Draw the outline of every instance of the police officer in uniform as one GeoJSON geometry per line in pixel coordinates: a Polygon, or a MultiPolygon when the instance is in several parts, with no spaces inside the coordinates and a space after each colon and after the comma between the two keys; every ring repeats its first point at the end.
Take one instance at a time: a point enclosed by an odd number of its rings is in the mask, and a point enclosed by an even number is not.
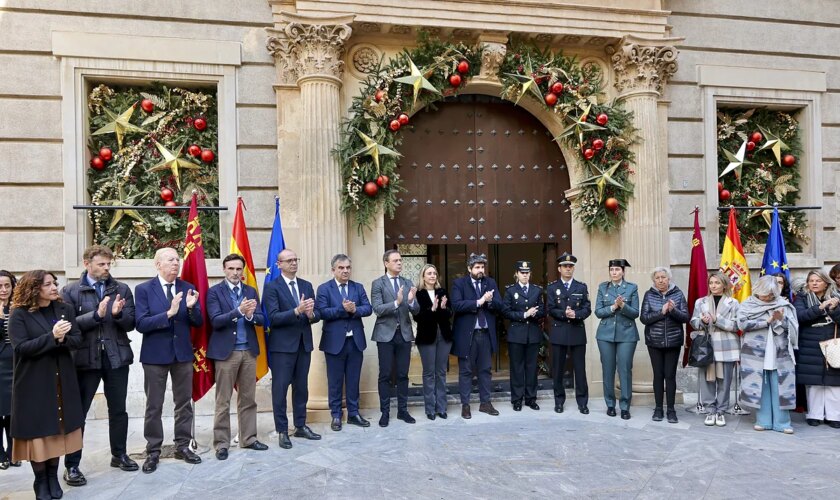
{"type": "Polygon", "coordinates": [[[529,261],[517,261],[516,266],[516,283],[507,286],[503,302],[503,316],[510,321],[507,337],[510,361],[510,379],[511,399],[514,411],[521,411],[523,403],[534,410],[540,410],[536,401],[537,393],[537,378],[538,374],[537,359],[542,336],[540,321],[546,314],[542,301],[542,290],[539,286],[529,283],[531,275],[531,266],[529,261]]]}
{"type": "Polygon", "coordinates": [[[573,278],[577,258],[573,255],[564,252],[557,260],[560,279],[549,284],[547,291],[547,303],[548,313],[552,318],[549,336],[552,350],[552,364],[555,404],[555,412],[562,414],[566,397],[564,382],[565,363],[567,354],[571,355],[574,371],[575,397],[580,413],[588,415],[588,387],[585,366],[586,345],[587,341],[584,320],[591,315],[591,305],[586,284],[573,278]]]}

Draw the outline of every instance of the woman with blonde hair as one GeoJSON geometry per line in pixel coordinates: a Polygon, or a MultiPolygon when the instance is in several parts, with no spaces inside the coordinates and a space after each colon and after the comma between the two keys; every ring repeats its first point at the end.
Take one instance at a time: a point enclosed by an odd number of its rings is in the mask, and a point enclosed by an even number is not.
{"type": "Polygon", "coordinates": [[[434,420],[436,416],[447,419],[446,380],[447,365],[453,338],[450,320],[452,312],[446,290],[440,286],[437,268],[431,264],[425,264],[420,273],[418,290],[416,296],[420,309],[413,316],[417,325],[416,344],[421,357],[424,402],[426,415],[429,420],[434,420]]]}
{"type": "Polygon", "coordinates": [[[738,335],[737,318],[739,304],[737,300],[731,297],[731,283],[720,271],[711,273],[708,279],[708,296],[697,299],[694,306],[694,312],[691,322],[692,329],[691,338],[695,339],[700,335],[710,335],[715,361],[700,371],[699,383],[701,403],[709,410],[704,423],[708,426],[726,426],[724,413],[730,409],[730,394],[735,365],[740,355],[740,339],[738,335]]]}

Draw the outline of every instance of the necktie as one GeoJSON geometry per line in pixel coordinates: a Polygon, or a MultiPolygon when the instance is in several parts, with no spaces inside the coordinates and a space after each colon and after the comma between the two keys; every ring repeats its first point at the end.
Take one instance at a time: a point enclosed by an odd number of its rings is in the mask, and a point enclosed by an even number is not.
{"type": "Polygon", "coordinates": [[[169,302],[171,302],[174,298],[172,291],[173,284],[169,283],[165,284],[167,290],[166,293],[166,297],[169,302]]]}
{"type": "Polygon", "coordinates": [[[295,281],[293,280],[289,282],[289,283],[294,300],[295,304],[299,306],[300,300],[300,298],[296,288],[295,281]]]}
{"type": "Polygon", "coordinates": [[[567,291],[569,290],[570,284],[569,282],[564,282],[564,286],[567,291]]]}
{"type": "Polygon", "coordinates": [[[234,286],[232,290],[232,294],[234,301],[234,302],[238,302],[240,297],[240,290],[239,286],[234,286]]]}
{"type": "Polygon", "coordinates": [[[528,286],[526,285],[527,286],[523,287],[523,294],[527,297],[528,290],[528,286]]]}
{"type": "Polygon", "coordinates": [[[393,277],[395,278],[392,278],[394,287],[395,297],[399,297],[399,281],[398,277],[393,277]]]}
{"type": "Polygon", "coordinates": [[[97,295],[100,300],[103,299],[104,287],[104,286],[103,282],[99,281],[98,281],[94,283],[94,287],[97,295]]]}
{"type": "MultiPolygon", "coordinates": [[[[479,328],[487,328],[487,322],[484,310],[479,307],[477,317],[478,315],[478,322],[479,328]]],[[[480,284],[477,280],[475,283],[475,288],[477,296],[480,300],[481,294],[482,296],[480,284]]]]}
{"type": "Polygon", "coordinates": [[[340,289],[342,297],[346,301],[348,297],[346,289],[346,284],[342,284],[341,286],[340,284],[340,289]]]}

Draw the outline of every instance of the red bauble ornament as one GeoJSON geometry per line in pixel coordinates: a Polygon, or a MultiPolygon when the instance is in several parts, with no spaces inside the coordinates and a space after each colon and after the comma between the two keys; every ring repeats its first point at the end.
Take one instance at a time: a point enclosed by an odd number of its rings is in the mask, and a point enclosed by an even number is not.
{"type": "Polygon", "coordinates": [[[385,95],[385,93],[383,90],[379,89],[380,90],[377,90],[374,96],[374,100],[377,102],[381,102],[385,95]]]}
{"type": "Polygon", "coordinates": [[[370,181],[364,184],[363,190],[366,195],[370,197],[375,197],[379,189],[376,182],[370,181]]]}
{"type": "Polygon", "coordinates": [[[398,116],[398,120],[401,126],[403,125],[407,125],[409,122],[409,117],[407,114],[403,113],[398,116]]]}
{"type": "Polygon", "coordinates": [[[608,115],[605,113],[599,113],[601,114],[597,115],[596,120],[597,124],[601,126],[605,126],[608,122],[608,115]]]}
{"type": "Polygon", "coordinates": [[[563,84],[560,82],[555,82],[551,87],[551,92],[558,95],[562,93],[563,89],[563,84]]]}
{"type": "Polygon", "coordinates": [[[762,134],[760,132],[756,131],[750,136],[750,140],[754,143],[760,143],[763,138],[762,134]]]}
{"type": "MultiPolygon", "coordinates": [[[[178,206],[176,202],[172,200],[168,200],[170,201],[166,201],[164,205],[167,207],[173,207],[178,206]]],[[[172,215],[176,214],[179,211],[175,210],[167,210],[168,213],[172,215]]]]}
{"type": "Polygon", "coordinates": [[[748,141],[746,145],[746,150],[748,151],[752,151],[754,150],[756,146],[755,142],[751,141],[748,141]]]}
{"type": "Polygon", "coordinates": [[[596,151],[601,150],[604,146],[605,144],[603,140],[599,138],[596,138],[592,143],[593,147],[596,151]]]}
{"type": "Polygon", "coordinates": [[[718,189],[719,193],[723,190],[723,184],[722,182],[718,182],[717,185],[718,185],[718,189]]]}
{"type": "Polygon", "coordinates": [[[174,200],[174,192],[170,189],[165,187],[161,189],[160,194],[161,199],[167,202],[174,200]]]}
{"type": "Polygon", "coordinates": [[[399,130],[401,126],[400,121],[397,119],[393,119],[389,124],[389,126],[390,130],[395,132],[399,130]]]}
{"type": "Polygon", "coordinates": [[[588,148],[584,150],[583,155],[585,159],[589,160],[593,158],[595,154],[594,150],[590,148],[588,148]]]}
{"type": "Polygon", "coordinates": [[[105,167],[105,163],[101,157],[97,156],[93,158],[92,158],[90,162],[91,167],[96,170],[101,170],[105,167]]]}
{"type": "Polygon", "coordinates": [[[723,189],[719,192],[719,197],[721,201],[727,201],[731,198],[731,194],[729,190],[723,189]]]}
{"type": "Polygon", "coordinates": [[[619,206],[619,202],[616,198],[610,197],[605,200],[604,203],[605,208],[609,210],[614,212],[618,210],[619,206]]]}
{"type": "Polygon", "coordinates": [[[145,99],[141,101],[141,107],[144,112],[148,113],[152,113],[154,110],[155,105],[154,105],[153,101],[149,100],[150,99],[145,99]]]}
{"type": "Polygon", "coordinates": [[[386,175],[379,175],[376,181],[377,186],[381,187],[383,188],[388,186],[390,181],[389,177],[386,175]]]}
{"type": "Polygon", "coordinates": [[[469,69],[469,65],[468,61],[464,60],[463,60],[458,63],[457,70],[459,73],[464,74],[468,73],[469,69]]]}
{"type": "Polygon", "coordinates": [[[200,156],[202,161],[206,163],[210,163],[211,162],[215,159],[215,155],[213,151],[208,149],[204,149],[203,151],[202,149],[200,156]]]}
{"type": "Polygon", "coordinates": [[[99,153],[99,157],[106,162],[110,161],[111,160],[113,156],[112,151],[110,148],[104,147],[100,149],[99,153]]]}
{"type": "Polygon", "coordinates": [[[462,83],[462,79],[460,75],[458,74],[452,74],[449,78],[450,85],[454,87],[458,87],[462,83]]]}
{"type": "Polygon", "coordinates": [[[194,120],[193,125],[196,130],[201,131],[205,130],[207,126],[206,120],[202,118],[198,118],[194,120]]]}
{"type": "Polygon", "coordinates": [[[796,159],[794,155],[789,154],[782,156],[782,164],[786,167],[790,167],[794,165],[796,161],[796,159]]]}
{"type": "Polygon", "coordinates": [[[544,98],[545,102],[549,107],[553,107],[557,103],[558,99],[557,95],[553,93],[547,93],[544,98]]]}
{"type": "Polygon", "coordinates": [[[202,150],[200,146],[193,144],[188,147],[188,154],[194,157],[198,157],[201,154],[202,150]]]}

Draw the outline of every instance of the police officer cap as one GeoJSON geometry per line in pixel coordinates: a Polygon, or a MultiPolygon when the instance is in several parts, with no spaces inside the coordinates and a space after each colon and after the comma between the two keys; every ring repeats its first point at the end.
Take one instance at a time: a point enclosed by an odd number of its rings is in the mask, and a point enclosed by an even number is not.
{"type": "Polygon", "coordinates": [[[621,267],[622,269],[626,267],[632,267],[626,259],[613,259],[609,261],[609,267],[621,267]]]}
{"type": "Polygon", "coordinates": [[[577,262],[577,258],[573,255],[568,253],[569,252],[565,252],[559,256],[557,260],[558,265],[570,265],[574,266],[577,262]]]}
{"type": "Polygon", "coordinates": [[[531,263],[528,261],[517,261],[515,267],[518,272],[530,272],[531,270],[531,263]]]}

